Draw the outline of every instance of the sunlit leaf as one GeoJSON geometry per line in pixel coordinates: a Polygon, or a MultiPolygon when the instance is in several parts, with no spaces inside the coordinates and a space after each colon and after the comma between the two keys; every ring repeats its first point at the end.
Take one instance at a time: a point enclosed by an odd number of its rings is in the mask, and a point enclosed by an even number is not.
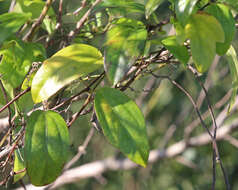
{"type": "Polygon", "coordinates": [[[218,0],[218,2],[223,3],[229,6],[234,9],[234,10],[238,12],[238,1],[236,0],[218,0]]]}
{"type": "MultiPolygon", "coordinates": [[[[35,1],[29,0],[17,0],[13,10],[14,12],[23,13],[27,13],[31,14],[31,18],[32,20],[37,19],[40,15],[45,5],[45,2],[41,0],[33,0],[35,1]]],[[[51,6],[47,12],[47,15],[43,21],[43,23],[42,25],[45,30],[47,30],[48,33],[51,34],[55,28],[56,23],[56,19],[54,11],[52,7],[51,6]]]]}
{"type": "Polygon", "coordinates": [[[45,50],[42,45],[35,43],[26,43],[19,40],[13,40],[9,42],[3,45],[3,46],[0,50],[0,55],[4,55],[0,63],[0,74],[2,74],[2,79],[6,81],[5,82],[9,84],[14,88],[18,87],[23,81],[31,66],[33,61],[39,61],[45,58],[45,50]]]}
{"type": "Polygon", "coordinates": [[[50,183],[54,181],[61,173],[63,166],[66,161],[68,156],[69,144],[69,135],[68,131],[67,126],[64,120],[58,113],[51,111],[43,111],[40,110],[33,112],[27,120],[26,132],[25,137],[25,144],[24,149],[27,174],[29,177],[32,184],[38,186],[42,186],[50,183]]]}
{"type": "Polygon", "coordinates": [[[80,77],[88,74],[98,69],[103,67],[103,58],[100,52],[95,48],[91,46],[83,44],[73,44],[59,51],[50,58],[44,61],[43,65],[41,67],[37,72],[34,77],[32,83],[32,87],[31,91],[33,100],[36,103],[46,100],[50,97],[56,93],[62,88],[69,84],[74,80],[80,77]]]}
{"type": "Polygon", "coordinates": [[[137,3],[133,1],[135,0],[116,0],[118,1],[112,0],[104,0],[102,4],[103,7],[105,7],[109,8],[109,11],[113,11],[117,13],[123,13],[123,15],[131,14],[133,13],[137,13],[144,14],[145,8],[143,4],[137,3]]]}
{"type": "Polygon", "coordinates": [[[143,23],[139,21],[133,20],[131,19],[121,18],[113,24],[113,27],[108,31],[107,36],[105,56],[105,63],[107,71],[107,75],[110,80],[114,85],[122,78],[136,58],[144,52],[146,37],[147,39],[147,32],[143,23]]]}
{"type": "Polygon", "coordinates": [[[13,12],[9,13],[5,13],[0,15],[0,46],[2,42],[11,36],[18,31],[23,24],[31,17],[31,14],[25,13],[16,13],[13,12]]]}
{"type": "Polygon", "coordinates": [[[212,4],[205,9],[205,11],[214,16],[220,23],[223,29],[225,35],[225,39],[224,43],[217,43],[216,51],[219,55],[223,55],[226,53],[230,46],[235,34],[235,21],[231,12],[228,7],[223,4],[212,4]]]}
{"type": "Polygon", "coordinates": [[[215,56],[216,52],[216,43],[219,42],[224,42],[224,33],[222,27],[215,17],[209,15],[204,13],[199,13],[201,14],[196,14],[192,15],[188,21],[187,25],[185,27],[186,36],[190,39],[192,57],[199,72],[204,72],[208,69],[212,62],[215,56]]]}
{"type": "Polygon", "coordinates": [[[25,170],[24,172],[25,167],[25,164],[23,156],[24,156],[23,149],[16,149],[14,152],[15,157],[14,162],[14,169],[13,169],[15,173],[17,173],[19,174],[15,174],[14,177],[14,183],[21,179],[25,176],[26,172],[25,170]],[[18,173],[19,171],[20,173],[18,173]]]}
{"type": "Polygon", "coordinates": [[[106,87],[100,89],[96,92],[95,99],[95,108],[97,117],[105,135],[111,144],[118,148],[130,159],[136,163],[145,166],[147,163],[149,152],[149,148],[144,117],[142,113],[136,104],[128,97],[118,90],[106,87]]]}
{"type": "Polygon", "coordinates": [[[147,0],[145,8],[146,10],[145,12],[146,18],[150,18],[149,17],[159,6],[164,0],[147,0]]]}
{"type": "Polygon", "coordinates": [[[228,112],[230,112],[235,102],[237,93],[238,85],[237,86],[238,78],[238,63],[237,54],[234,48],[232,47],[234,46],[230,46],[229,50],[227,51],[226,58],[229,64],[229,66],[232,78],[232,85],[233,83],[232,90],[232,94],[229,107],[228,112]]]}
{"type": "MultiPolygon", "coordinates": [[[[44,6],[45,6],[45,2],[41,0],[33,0],[35,1],[29,0],[17,0],[13,10],[14,12],[23,13],[30,13],[32,19],[35,19],[39,17],[42,11],[44,6]]],[[[47,15],[52,16],[54,15],[54,10],[51,8],[50,8],[47,13],[47,15]]]]}
{"type": "Polygon", "coordinates": [[[177,40],[176,36],[169,36],[162,40],[163,45],[180,61],[184,64],[188,64],[187,63],[190,57],[187,49],[184,45],[180,45],[177,41],[177,40]]]}

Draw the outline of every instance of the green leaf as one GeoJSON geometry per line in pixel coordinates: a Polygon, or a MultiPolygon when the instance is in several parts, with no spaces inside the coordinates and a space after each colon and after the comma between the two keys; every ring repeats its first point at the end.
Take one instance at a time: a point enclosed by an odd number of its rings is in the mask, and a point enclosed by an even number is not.
{"type": "Polygon", "coordinates": [[[130,159],[134,162],[143,166],[146,166],[148,158],[149,152],[149,148],[144,117],[142,113],[136,104],[128,97],[118,90],[111,88],[105,87],[100,89],[96,92],[95,99],[95,108],[97,117],[101,126],[103,130],[104,134],[111,144],[118,148],[130,159]]]}
{"type": "Polygon", "coordinates": [[[184,45],[180,45],[177,40],[176,36],[170,36],[166,37],[166,38],[162,40],[162,43],[174,56],[185,65],[186,65],[189,60],[190,57],[187,49],[184,45]]]}
{"type": "MultiPolygon", "coordinates": [[[[28,13],[32,16],[31,17],[32,20],[37,19],[40,15],[45,5],[45,2],[41,0],[33,0],[35,1],[29,0],[17,0],[13,11],[19,13],[28,13]]],[[[42,27],[50,34],[52,34],[56,24],[56,19],[54,11],[52,7],[50,7],[47,13],[47,15],[43,21],[42,27]]]]}
{"type": "Polygon", "coordinates": [[[230,104],[228,110],[228,112],[230,112],[235,102],[238,86],[233,84],[237,84],[238,80],[238,61],[236,52],[234,48],[232,47],[234,46],[230,46],[229,50],[227,51],[226,58],[229,64],[230,72],[231,72],[233,88],[232,89],[232,95],[230,100],[230,104]]]}
{"type": "Polygon", "coordinates": [[[135,0],[116,0],[118,1],[112,0],[104,0],[101,6],[109,8],[109,12],[112,8],[114,10],[112,11],[123,13],[123,15],[126,15],[130,13],[137,13],[144,14],[145,10],[145,8],[143,4],[137,3],[133,1],[135,0]]]}
{"type": "Polygon", "coordinates": [[[12,41],[5,43],[1,49],[0,50],[0,55],[4,55],[0,63],[0,74],[2,74],[2,78],[5,82],[9,84],[14,88],[18,87],[23,81],[31,66],[32,62],[36,61],[40,61],[45,58],[45,50],[42,45],[35,43],[25,43],[19,40],[12,40],[12,41]]]}
{"type": "Polygon", "coordinates": [[[186,23],[188,19],[193,12],[195,6],[198,0],[179,0],[175,1],[175,10],[178,21],[184,26],[186,23]]]}
{"type": "Polygon", "coordinates": [[[16,13],[13,12],[9,13],[5,13],[1,15],[0,16],[0,45],[1,45],[3,41],[4,41],[18,31],[23,24],[31,17],[31,14],[25,13],[16,13]]]}
{"type": "Polygon", "coordinates": [[[36,103],[46,100],[57,92],[64,87],[69,84],[74,80],[86,75],[102,67],[103,67],[103,58],[100,52],[95,48],[91,46],[83,44],[73,44],[59,51],[50,58],[44,61],[43,65],[41,67],[37,72],[33,79],[32,83],[32,87],[31,91],[33,100],[36,103]]]}
{"type": "Polygon", "coordinates": [[[155,11],[164,0],[147,0],[145,8],[146,9],[145,13],[147,20],[151,14],[155,11]]]}
{"type": "Polygon", "coordinates": [[[217,43],[216,51],[219,55],[223,55],[226,53],[230,46],[235,34],[235,21],[231,12],[228,7],[222,4],[212,4],[205,9],[206,12],[214,16],[220,23],[223,29],[225,35],[225,39],[224,43],[217,43]]]}
{"type": "Polygon", "coordinates": [[[212,16],[204,13],[199,13],[201,14],[195,14],[191,16],[186,26],[185,27],[186,36],[190,39],[191,49],[193,61],[194,61],[198,71],[200,72],[204,72],[208,69],[212,62],[215,56],[216,52],[216,42],[224,42],[224,33],[222,27],[215,17],[212,16]]]}
{"type": "Polygon", "coordinates": [[[23,172],[20,171],[23,171],[25,168],[25,164],[23,156],[24,156],[23,149],[16,149],[14,152],[15,157],[14,162],[14,167],[13,171],[17,173],[18,172],[20,172],[22,173],[17,174],[15,175],[14,176],[14,183],[21,179],[25,176],[26,172],[26,171],[23,172]]]}
{"type": "Polygon", "coordinates": [[[238,11],[238,1],[236,0],[218,0],[217,2],[223,3],[234,9],[237,13],[238,11]]]}
{"type": "Polygon", "coordinates": [[[107,71],[108,78],[111,80],[114,85],[122,78],[129,68],[134,62],[138,56],[142,54],[144,51],[147,34],[146,28],[142,22],[130,19],[122,18],[114,23],[112,28],[107,32],[107,36],[105,56],[105,63],[107,71]]]}
{"type": "Polygon", "coordinates": [[[24,151],[25,153],[25,159],[27,174],[29,177],[32,184],[38,186],[42,186],[50,183],[54,181],[61,173],[63,166],[66,161],[68,156],[69,146],[69,135],[68,131],[67,126],[64,120],[58,113],[51,111],[43,111],[39,110],[34,112],[33,112],[27,120],[24,151]]]}
{"type": "MultiPolygon", "coordinates": [[[[45,2],[41,0],[33,0],[35,1],[29,0],[17,0],[16,3],[16,5],[14,7],[14,12],[23,13],[30,13],[31,15],[31,19],[37,19],[40,15],[45,5],[45,2]]],[[[55,16],[54,11],[51,7],[47,13],[48,16],[53,16],[54,14],[55,16]]]]}

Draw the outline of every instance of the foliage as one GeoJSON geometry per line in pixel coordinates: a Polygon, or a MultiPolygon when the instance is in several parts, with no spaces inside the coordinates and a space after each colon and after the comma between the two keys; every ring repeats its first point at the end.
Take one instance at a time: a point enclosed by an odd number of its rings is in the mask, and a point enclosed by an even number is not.
{"type": "MultiPolygon", "coordinates": [[[[42,186],[54,182],[63,171],[64,165],[70,156],[70,130],[75,127],[76,120],[87,115],[91,115],[91,119],[87,116],[87,123],[91,123],[103,134],[110,144],[114,146],[133,162],[144,167],[150,162],[149,157],[150,150],[155,147],[157,136],[147,129],[153,122],[153,117],[157,117],[163,107],[167,112],[166,117],[178,108],[180,102],[179,95],[174,98],[174,109],[166,110],[167,102],[171,101],[169,84],[164,88],[162,83],[152,95],[145,98],[145,102],[136,104],[132,92],[141,92],[143,87],[142,79],[149,78],[155,86],[157,80],[165,79],[181,91],[191,102],[200,120],[201,124],[210,135],[215,157],[220,159],[218,152],[216,138],[216,127],[210,133],[207,127],[215,117],[205,90],[208,107],[212,113],[209,121],[202,118],[200,108],[186,89],[190,89],[188,80],[185,88],[173,79],[182,74],[191,71],[197,83],[192,89],[197,89],[197,85],[204,89],[202,77],[207,75],[216,55],[221,56],[226,68],[230,68],[232,84],[232,93],[228,112],[232,112],[236,100],[238,72],[236,49],[234,42],[238,10],[238,4],[236,0],[223,1],[195,0],[149,0],[145,1],[137,0],[121,0],[117,1],[109,0],[67,1],[16,0],[15,6],[10,8],[10,12],[5,8],[0,11],[0,79],[1,92],[0,97],[1,111],[9,116],[9,131],[0,142],[1,146],[6,144],[8,136],[11,149],[5,156],[5,164],[11,164],[9,160],[14,157],[14,182],[21,180],[26,174],[33,185],[42,186]],[[171,67],[180,68],[172,72],[172,76],[164,71],[170,71],[171,67]],[[164,99],[158,100],[159,93],[164,93],[164,99]],[[148,105],[146,110],[142,110],[144,104],[148,105]],[[163,16],[161,9],[167,10],[163,16]]],[[[0,2],[0,7],[10,7],[9,1],[0,2]]],[[[2,184],[7,183],[11,174],[3,179],[2,184]]],[[[225,180],[228,174],[223,171],[225,180]]],[[[80,128],[87,128],[81,124],[80,128]]],[[[229,190],[229,184],[225,186],[229,190]]]]}

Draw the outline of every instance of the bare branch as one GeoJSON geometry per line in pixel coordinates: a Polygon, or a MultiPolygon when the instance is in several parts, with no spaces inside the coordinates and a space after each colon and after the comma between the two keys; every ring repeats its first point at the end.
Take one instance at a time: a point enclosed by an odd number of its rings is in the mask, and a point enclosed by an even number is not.
{"type": "MultiPolygon", "coordinates": [[[[114,171],[121,170],[126,170],[133,169],[139,166],[128,159],[117,159],[113,157],[110,157],[106,159],[93,162],[68,170],[59,177],[58,178],[50,189],[54,189],[61,186],[65,184],[77,182],[82,179],[93,177],[100,175],[105,172],[112,170],[114,171]]],[[[205,133],[189,139],[188,144],[183,140],[180,141],[170,146],[166,150],[162,150],[156,149],[151,151],[148,162],[152,164],[160,160],[168,158],[173,158],[181,154],[186,151],[188,147],[197,147],[206,145],[211,143],[212,141],[209,135],[205,131],[205,133]]],[[[223,140],[226,136],[226,135],[231,133],[238,129],[238,119],[231,121],[231,123],[218,128],[217,133],[217,140],[223,140]]],[[[40,187],[35,187],[32,185],[27,185],[27,190],[39,190],[44,189],[48,186],[40,187]]],[[[21,190],[23,188],[17,188],[17,190],[21,190]]]]}
{"type": "Polygon", "coordinates": [[[35,24],[34,22],[31,28],[28,32],[23,38],[23,41],[31,41],[33,37],[34,36],[37,29],[39,28],[43,21],[53,1],[54,0],[47,0],[47,1],[42,11],[40,16],[39,17],[36,21],[35,24]]]}

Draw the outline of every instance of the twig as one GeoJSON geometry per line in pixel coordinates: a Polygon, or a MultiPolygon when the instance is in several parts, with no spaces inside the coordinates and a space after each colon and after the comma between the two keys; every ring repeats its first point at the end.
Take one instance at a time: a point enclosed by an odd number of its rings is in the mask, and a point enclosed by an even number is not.
{"type": "Polygon", "coordinates": [[[83,89],[78,93],[72,96],[68,99],[64,101],[52,108],[52,110],[55,110],[64,105],[71,102],[73,99],[77,97],[86,92],[90,91],[90,89],[97,81],[102,79],[104,77],[105,73],[104,71],[103,73],[102,73],[95,79],[85,88],[83,89]]]}
{"type": "MultiPolygon", "coordinates": [[[[212,119],[213,125],[213,147],[214,151],[213,156],[213,174],[216,175],[216,171],[215,163],[218,161],[222,170],[222,171],[224,178],[227,190],[230,190],[230,185],[227,173],[224,167],[223,166],[222,160],[221,160],[218,148],[216,141],[216,138],[217,126],[214,114],[213,109],[210,102],[207,90],[206,89],[200,80],[198,76],[194,73],[195,78],[196,78],[203,90],[205,94],[205,98],[207,102],[209,111],[212,119]]],[[[213,176],[213,181],[214,179],[213,186],[213,190],[215,190],[215,176],[213,176]]]]}
{"type": "Polygon", "coordinates": [[[37,29],[39,28],[43,21],[53,1],[54,0],[47,0],[47,1],[39,17],[36,21],[37,22],[34,22],[31,28],[23,38],[23,41],[32,41],[33,37],[34,36],[37,29]]]}
{"type": "MultiPolygon", "coordinates": [[[[63,185],[79,181],[79,180],[97,176],[107,171],[114,170],[112,171],[125,170],[133,169],[139,166],[128,159],[117,159],[114,157],[109,157],[109,158],[85,164],[75,168],[68,170],[61,175],[54,183],[55,184],[48,189],[54,189],[63,185]]],[[[188,147],[198,147],[203,146],[209,144],[212,140],[207,132],[202,134],[195,137],[191,137],[188,142],[188,146],[186,145],[187,143],[183,140],[173,144],[165,150],[156,149],[151,151],[150,152],[148,163],[152,164],[159,161],[159,160],[171,158],[175,157],[181,154],[186,151],[188,147]]],[[[226,135],[232,133],[233,131],[238,130],[238,119],[231,121],[231,123],[218,128],[217,135],[217,140],[221,140],[225,138],[226,135]]],[[[27,185],[27,190],[41,190],[46,188],[48,186],[40,187],[42,188],[37,187],[37,188],[31,185],[27,185]]],[[[21,190],[21,188],[16,189],[21,190]]]]}
{"type": "Polygon", "coordinates": [[[87,0],[82,0],[81,6],[79,8],[72,13],[75,15],[77,15],[86,5],[87,0]]]}
{"type": "MultiPolygon", "coordinates": [[[[190,135],[194,129],[200,122],[199,118],[196,119],[189,124],[186,128],[184,132],[185,139],[188,139],[190,135]]],[[[226,95],[219,100],[214,106],[214,107],[218,109],[219,108],[223,106],[229,99],[231,95],[231,91],[229,91],[226,95]]],[[[225,117],[227,111],[227,107],[221,112],[224,116],[223,118],[219,117],[218,116],[219,120],[217,120],[217,124],[220,125],[223,121],[225,117]]],[[[206,119],[209,115],[209,110],[206,111],[206,112],[202,114],[202,118],[206,119]]]]}
{"type": "Polygon", "coordinates": [[[157,75],[152,72],[151,71],[152,76],[156,77],[157,78],[163,78],[168,80],[179,89],[188,97],[194,108],[199,118],[202,125],[207,132],[211,138],[212,140],[213,138],[213,136],[209,130],[202,117],[198,108],[197,107],[197,106],[191,95],[188,93],[186,89],[185,89],[179,84],[168,76],[157,75]]]}
{"type": "Polygon", "coordinates": [[[91,6],[89,9],[79,21],[78,23],[77,21],[76,27],[75,29],[71,31],[68,35],[68,40],[70,43],[73,39],[79,32],[81,28],[89,16],[91,12],[96,5],[102,1],[103,0],[96,0],[91,6]]]}
{"type": "MultiPolygon", "coordinates": [[[[8,98],[7,93],[5,89],[1,80],[0,81],[0,87],[3,94],[4,98],[6,102],[7,105],[8,102],[8,98]]],[[[8,117],[9,127],[11,128],[12,127],[11,120],[11,113],[10,106],[6,107],[8,108],[8,117]]]]}
{"type": "Polygon", "coordinates": [[[56,24],[55,28],[57,31],[60,27],[61,29],[62,23],[62,16],[63,4],[63,0],[60,0],[59,3],[58,16],[57,20],[57,24],[56,24]]]}
{"type": "Polygon", "coordinates": [[[92,95],[93,94],[89,94],[88,98],[86,100],[80,110],[73,115],[72,118],[68,124],[67,123],[68,128],[71,127],[71,126],[76,120],[87,106],[91,101],[92,95]]]}
{"type": "Polygon", "coordinates": [[[226,135],[224,139],[225,140],[235,147],[238,148],[238,140],[230,135],[226,135]]]}
{"type": "Polygon", "coordinates": [[[89,143],[93,136],[95,131],[94,127],[92,127],[89,132],[89,133],[86,138],[82,145],[78,147],[78,153],[65,165],[64,170],[67,170],[68,169],[78,161],[82,155],[86,153],[85,151],[89,143]]]}
{"type": "Polygon", "coordinates": [[[5,105],[0,109],[0,113],[10,106],[10,105],[20,98],[22,96],[31,90],[31,89],[29,86],[28,88],[20,93],[5,105]]]}

